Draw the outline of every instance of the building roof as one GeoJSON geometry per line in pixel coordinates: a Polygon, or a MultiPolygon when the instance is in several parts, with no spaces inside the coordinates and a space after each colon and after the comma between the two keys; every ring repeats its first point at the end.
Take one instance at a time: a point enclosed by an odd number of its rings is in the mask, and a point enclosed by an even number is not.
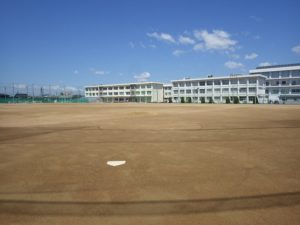
{"type": "Polygon", "coordinates": [[[150,82],[141,82],[127,83],[111,84],[106,84],[90,85],[84,87],[101,87],[99,86],[103,87],[116,86],[123,86],[138,85],[154,84],[158,84],[163,85],[163,83],[157,82],[152,82],[148,81],[150,82]]]}
{"type": "Polygon", "coordinates": [[[270,66],[260,67],[256,67],[256,69],[253,69],[249,71],[251,75],[252,74],[257,73],[272,72],[284,71],[295,70],[300,70],[300,63],[297,63],[293,64],[286,64],[270,66]]]}
{"type": "Polygon", "coordinates": [[[183,82],[190,81],[198,81],[215,80],[228,79],[245,78],[252,77],[250,78],[259,77],[264,78],[266,79],[267,77],[260,74],[256,74],[252,75],[246,74],[248,75],[237,75],[223,76],[213,77],[215,76],[206,77],[202,78],[204,77],[197,78],[185,79],[176,80],[172,80],[172,84],[174,82],[181,82],[185,81],[183,82]]]}
{"type": "Polygon", "coordinates": [[[295,63],[293,64],[281,64],[277,65],[263,66],[259,66],[255,68],[257,69],[263,69],[274,68],[285,67],[289,67],[300,66],[300,63],[295,63]]]}

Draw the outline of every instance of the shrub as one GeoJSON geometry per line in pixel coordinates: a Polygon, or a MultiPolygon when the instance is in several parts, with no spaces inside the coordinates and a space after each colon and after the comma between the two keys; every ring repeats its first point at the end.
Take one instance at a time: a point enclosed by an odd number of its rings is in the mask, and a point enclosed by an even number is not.
{"type": "Polygon", "coordinates": [[[241,103],[239,101],[239,97],[235,96],[233,101],[235,105],[236,104],[237,104],[241,103]]]}
{"type": "Polygon", "coordinates": [[[169,98],[168,101],[168,103],[172,103],[172,98],[169,98]]]}
{"type": "Polygon", "coordinates": [[[201,99],[201,103],[205,103],[205,98],[203,97],[199,98],[201,99]]]}
{"type": "Polygon", "coordinates": [[[212,104],[214,103],[212,98],[209,98],[209,103],[212,104]]]}
{"type": "Polygon", "coordinates": [[[181,103],[185,103],[185,101],[184,97],[181,97],[181,103]]]}
{"type": "Polygon", "coordinates": [[[226,97],[226,104],[230,104],[231,102],[230,103],[230,98],[228,97],[226,97]]]}
{"type": "Polygon", "coordinates": [[[192,103],[191,98],[192,97],[188,97],[187,99],[187,103],[192,103]]]}

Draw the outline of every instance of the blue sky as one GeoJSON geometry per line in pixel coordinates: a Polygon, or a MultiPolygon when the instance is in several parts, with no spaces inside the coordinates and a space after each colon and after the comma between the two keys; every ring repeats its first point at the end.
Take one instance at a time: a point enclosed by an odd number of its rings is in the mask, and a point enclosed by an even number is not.
{"type": "Polygon", "coordinates": [[[148,80],[165,82],[186,77],[201,77],[209,74],[220,75],[226,75],[234,73],[247,73],[249,69],[261,65],[291,63],[300,62],[300,1],[296,0],[274,1],[255,0],[247,1],[227,1],[151,0],[96,1],[86,0],[79,1],[53,0],[0,0],[0,83],[21,83],[81,85],[108,83],[116,83],[148,80]]]}

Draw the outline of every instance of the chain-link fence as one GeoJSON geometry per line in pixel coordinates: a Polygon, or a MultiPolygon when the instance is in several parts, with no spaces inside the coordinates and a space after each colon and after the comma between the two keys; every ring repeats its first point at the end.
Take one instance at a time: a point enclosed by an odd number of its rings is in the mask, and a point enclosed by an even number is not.
{"type": "Polygon", "coordinates": [[[0,103],[84,103],[89,101],[84,97],[84,87],[78,87],[62,85],[48,85],[26,84],[17,84],[13,83],[11,84],[0,84],[0,103]]]}

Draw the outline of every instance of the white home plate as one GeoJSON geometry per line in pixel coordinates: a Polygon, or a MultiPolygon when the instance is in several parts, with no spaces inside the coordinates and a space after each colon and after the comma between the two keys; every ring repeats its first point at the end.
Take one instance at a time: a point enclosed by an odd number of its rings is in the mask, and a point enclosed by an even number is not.
{"type": "Polygon", "coordinates": [[[126,161],[107,161],[107,165],[114,166],[114,167],[122,165],[126,163],[126,161]]]}

